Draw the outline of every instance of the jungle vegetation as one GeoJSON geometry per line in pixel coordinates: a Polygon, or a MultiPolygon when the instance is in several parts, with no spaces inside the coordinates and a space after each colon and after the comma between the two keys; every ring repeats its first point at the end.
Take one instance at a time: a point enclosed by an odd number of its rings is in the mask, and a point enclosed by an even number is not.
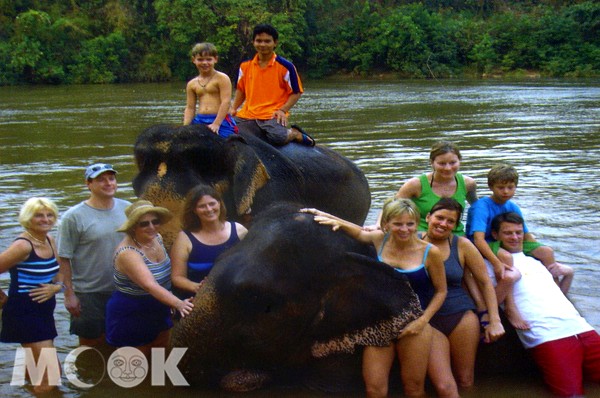
{"type": "Polygon", "coordinates": [[[190,79],[196,72],[190,61],[189,51],[194,43],[204,41],[216,43],[220,53],[218,68],[235,78],[240,61],[253,55],[251,33],[254,25],[261,22],[271,23],[280,31],[280,39],[277,53],[293,61],[302,75],[315,78],[341,73],[369,76],[380,73],[391,73],[399,77],[426,78],[476,77],[494,75],[515,75],[531,73],[548,77],[600,77],[600,1],[557,0],[420,0],[101,0],[0,0],[0,84],[54,84],[152,82],[190,79]]]}

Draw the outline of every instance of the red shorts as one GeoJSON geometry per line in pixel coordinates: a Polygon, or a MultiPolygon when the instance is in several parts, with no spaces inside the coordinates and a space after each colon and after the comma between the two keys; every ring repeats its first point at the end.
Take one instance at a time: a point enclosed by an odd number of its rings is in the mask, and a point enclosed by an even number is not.
{"type": "Polygon", "coordinates": [[[595,382],[600,382],[600,335],[594,330],[576,335],[544,343],[530,349],[533,359],[542,371],[545,382],[554,394],[561,396],[583,395],[583,379],[595,382]]]}

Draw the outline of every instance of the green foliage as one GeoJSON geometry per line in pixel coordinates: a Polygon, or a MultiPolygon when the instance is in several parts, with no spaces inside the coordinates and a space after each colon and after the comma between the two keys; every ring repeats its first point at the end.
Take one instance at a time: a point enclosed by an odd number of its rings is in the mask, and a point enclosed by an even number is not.
{"type": "Polygon", "coordinates": [[[75,58],[75,62],[70,69],[74,83],[112,83],[121,81],[120,76],[120,72],[124,64],[128,51],[124,37],[120,33],[116,32],[106,37],[100,36],[84,42],[79,53],[75,58]]]}
{"type": "Polygon", "coordinates": [[[277,53],[293,61],[304,76],[319,77],[341,72],[366,75],[389,71],[405,77],[434,78],[458,76],[466,72],[479,75],[526,73],[530,71],[553,77],[600,76],[600,3],[592,0],[489,1],[475,0],[351,0],[88,0],[84,2],[51,0],[0,0],[0,84],[39,83],[103,83],[145,81],[187,80],[197,73],[190,61],[189,51],[196,42],[207,41],[214,43],[219,50],[218,68],[234,78],[240,61],[253,56],[252,29],[258,23],[272,23],[280,32],[277,53]]]}

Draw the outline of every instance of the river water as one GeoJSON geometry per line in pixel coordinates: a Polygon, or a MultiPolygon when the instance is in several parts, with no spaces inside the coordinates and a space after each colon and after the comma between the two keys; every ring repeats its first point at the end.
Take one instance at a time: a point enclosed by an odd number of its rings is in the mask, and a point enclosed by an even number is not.
{"type": "MultiPolygon", "coordinates": [[[[595,328],[600,331],[600,294],[597,281],[600,277],[600,196],[598,192],[600,173],[600,80],[469,81],[341,80],[305,82],[306,93],[294,109],[292,120],[312,134],[320,144],[329,146],[356,162],[369,179],[373,204],[366,224],[373,223],[384,200],[395,193],[404,180],[429,170],[428,153],[432,142],[441,139],[453,141],[461,148],[463,159],[461,171],[477,179],[479,196],[489,195],[485,176],[490,167],[497,162],[512,163],[521,174],[515,201],[521,206],[530,228],[540,240],[554,248],[558,260],[575,267],[576,275],[569,297],[595,328]]],[[[46,196],[56,201],[61,212],[88,197],[82,174],[85,165],[98,161],[111,163],[119,172],[119,197],[133,199],[133,191],[130,183],[136,172],[131,152],[135,138],[144,128],[157,123],[181,123],[185,102],[184,83],[169,84],[19,87],[0,87],[0,251],[5,250],[20,230],[16,217],[20,206],[30,196],[46,196]]],[[[90,390],[78,390],[66,381],[54,395],[63,397],[127,396],[133,392],[138,396],[196,395],[225,396],[222,392],[178,388],[138,386],[133,391],[104,382],[90,390]]],[[[501,380],[487,379],[478,383],[478,389],[464,396],[511,397],[547,395],[540,382],[533,380],[501,380]]],[[[0,348],[0,396],[28,397],[32,395],[27,387],[10,386],[16,345],[2,344],[0,348]]],[[[76,346],[76,337],[68,335],[68,316],[60,300],[56,313],[59,336],[55,341],[61,360],[76,346]]],[[[254,397],[280,396],[295,397],[325,396],[319,393],[296,390],[271,389],[247,395],[254,397]]],[[[589,396],[600,396],[600,386],[589,386],[589,396]]],[[[7,289],[8,274],[0,275],[0,287],[7,289]]]]}

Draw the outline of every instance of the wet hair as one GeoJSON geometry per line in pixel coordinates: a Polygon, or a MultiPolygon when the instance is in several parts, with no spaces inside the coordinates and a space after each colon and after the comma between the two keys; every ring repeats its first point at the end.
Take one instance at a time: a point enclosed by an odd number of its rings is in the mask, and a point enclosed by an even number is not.
{"type": "Polygon", "coordinates": [[[218,56],[218,52],[216,47],[214,44],[206,42],[202,42],[204,43],[198,43],[194,45],[190,53],[192,58],[198,55],[207,56],[217,57],[218,56]]]}
{"type": "Polygon", "coordinates": [[[498,183],[510,183],[512,182],[518,185],[518,180],[519,178],[518,173],[515,168],[507,164],[500,164],[492,167],[488,173],[487,177],[488,183],[488,187],[491,188],[498,183]]]}
{"type": "Polygon", "coordinates": [[[507,213],[502,213],[493,218],[491,225],[491,230],[497,233],[499,233],[501,225],[503,222],[515,224],[524,225],[524,219],[518,214],[514,212],[505,212],[507,213]]]}
{"type": "Polygon", "coordinates": [[[443,155],[447,153],[453,153],[457,156],[459,160],[462,160],[462,156],[457,146],[451,142],[447,141],[438,141],[432,145],[429,158],[432,163],[437,156],[443,155]]]}
{"type": "Polygon", "coordinates": [[[393,218],[404,214],[408,214],[413,217],[416,222],[418,223],[420,219],[420,213],[418,209],[412,200],[403,198],[391,198],[386,200],[383,206],[382,214],[380,224],[381,229],[383,230],[385,224],[386,224],[393,218]]]}
{"type": "Polygon", "coordinates": [[[226,219],[226,208],[222,196],[216,189],[211,186],[200,184],[190,190],[186,196],[181,217],[182,229],[189,231],[196,231],[201,230],[202,226],[198,216],[195,211],[198,201],[204,196],[209,196],[215,199],[219,202],[220,206],[219,220],[224,223],[226,219]]]}
{"type": "Polygon", "coordinates": [[[22,206],[19,213],[18,220],[21,225],[27,230],[30,226],[31,221],[37,212],[46,209],[50,210],[53,214],[56,221],[58,218],[58,208],[54,202],[49,199],[41,197],[32,197],[25,202],[22,206]]]}
{"type": "Polygon", "coordinates": [[[461,219],[463,210],[463,206],[459,202],[453,198],[443,197],[433,206],[429,212],[429,214],[433,214],[439,210],[444,210],[455,211],[457,214],[457,223],[461,219]]]}
{"type": "Polygon", "coordinates": [[[273,40],[276,41],[278,40],[278,31],[272,26],[268,24],[259,24],[254,27],[253,34],[253,40],[255,39],[257,35],[264,33],[268,34],[268,35],[272,36],[273,40]]]}

